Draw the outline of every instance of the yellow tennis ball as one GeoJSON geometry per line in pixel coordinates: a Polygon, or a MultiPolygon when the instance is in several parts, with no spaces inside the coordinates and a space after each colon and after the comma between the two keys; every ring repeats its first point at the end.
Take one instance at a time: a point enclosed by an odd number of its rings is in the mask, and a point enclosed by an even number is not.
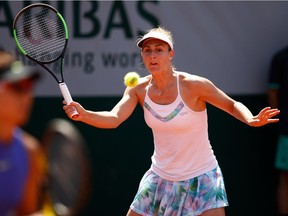
{"type": "Polygon", "coordinates": [[[133,87],[137,85],[140,77],[138,73],[136,72],[128,72],[124,77],[124,83],[126,86],[133,87]]]}

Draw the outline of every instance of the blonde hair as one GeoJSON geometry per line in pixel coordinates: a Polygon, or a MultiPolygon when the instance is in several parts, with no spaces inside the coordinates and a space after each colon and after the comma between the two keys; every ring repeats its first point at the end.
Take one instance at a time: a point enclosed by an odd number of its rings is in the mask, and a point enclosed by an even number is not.
{"type": "Polygon", "coordinates": [[[158,27],[150,29],[146,34],[150,33],[151,32],[158,32],[163,34],[167,36],[172,43],[173,45],[174,43],[173,36],[171,32],[163,27],[162,26],[158,26],[158,27]]]}

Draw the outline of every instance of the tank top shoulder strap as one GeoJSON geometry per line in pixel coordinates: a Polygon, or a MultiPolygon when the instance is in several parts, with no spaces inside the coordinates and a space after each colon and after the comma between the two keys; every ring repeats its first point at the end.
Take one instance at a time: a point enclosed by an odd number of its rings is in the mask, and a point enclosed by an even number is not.
{"type": "Polygon", "coordinates": [[[177,96],[181,96],[180,91],[180,84],[179,73],[176,73],[177,77],[176,75],[177,79],[177,92],[178,90],[177,96]]]}

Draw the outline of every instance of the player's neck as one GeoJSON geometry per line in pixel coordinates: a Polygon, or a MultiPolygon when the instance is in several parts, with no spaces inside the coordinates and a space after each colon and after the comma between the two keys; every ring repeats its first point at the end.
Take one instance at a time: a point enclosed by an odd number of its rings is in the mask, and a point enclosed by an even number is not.
{"type": "Polygon", "coordinates": [[[156,85],[159,90],[164,89],[174,84],[176,79],[176,72],[175,74],[172,70],[171,72],[159,74],[156,74],[152,76],[152,82],[151,80],[152,85],[156,85]]]}

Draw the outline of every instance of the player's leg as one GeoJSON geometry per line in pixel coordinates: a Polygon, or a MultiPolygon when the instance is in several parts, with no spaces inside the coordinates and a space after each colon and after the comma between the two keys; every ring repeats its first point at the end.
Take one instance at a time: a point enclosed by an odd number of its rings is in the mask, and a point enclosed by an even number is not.
{"type": "Polygon", "coordinates": [[[126,216],[140,216],[142,215],[138,214],[132,210],[130,208],[126,216]]]}
{"type": "Polygon", "coordinates": [[[225,216],[225,211],[224,207],[220,207],[222,208],[217,208],[208,210],[202,213],[201,216],[225,216]]]}

